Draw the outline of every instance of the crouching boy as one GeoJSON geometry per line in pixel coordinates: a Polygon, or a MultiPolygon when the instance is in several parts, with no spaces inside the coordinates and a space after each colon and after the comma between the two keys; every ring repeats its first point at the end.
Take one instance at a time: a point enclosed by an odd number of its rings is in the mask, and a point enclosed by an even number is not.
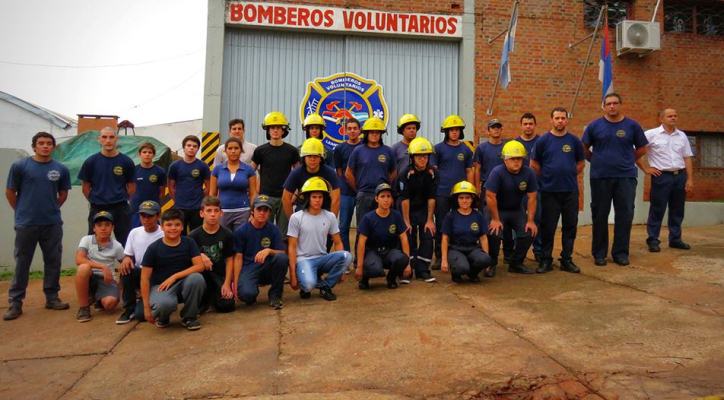
{"type": "Polygon", "coordinates": [[[206,287],[204,279],[201,274],[204,270],[203,261],[198,247],[193,240],[182,235],[184,227],[183,212],[174,208],[162,213],[161,226],[164,233],[164,237],[150,245],[145,252],[142,263],[141,282],[141,291],[144,307],[144,315],[146,320],[160,328],[166,328],[170,322],[170,316],[176,309],[179,302],[184,304],[180,314],[182,319],[181,324],[189,330],[197,330],[202,327],[198,319],[200,306],[206,287]]]}
{"type": "Polygon", "coordinates": [[[123,248],[120,243],[111,237],[114,227],[112,214],[106,211],[100,211],[93,216],[93,235],[84,236],[80,241],[76,254],[77,273],[75,279],[75,283],[79,307],[76,318],[80,322],[86,322],[91,320],[90,303],[91,297],[95,302],[99,302],[103,309],[110,312],[116,308],[119,298],[119,291],[118,284],[114,276],[114,264],[121,261],[124,257],[123,248]]]}

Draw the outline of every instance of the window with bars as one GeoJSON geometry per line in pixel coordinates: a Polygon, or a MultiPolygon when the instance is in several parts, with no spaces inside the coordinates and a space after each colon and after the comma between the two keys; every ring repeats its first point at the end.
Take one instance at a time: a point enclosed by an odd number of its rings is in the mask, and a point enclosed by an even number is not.
{"type": "Polygon", "coordinates": [[[694,154],[694,164],[697,168],[708,169],[724,169],[724,133],[704,132],[698,132],[690,133],[686,132],[692,146],[692,151],[694,154]]]}
{"type": "Polygon", "coordinates": [[[588,28],[594,29],[602,6],[607,3],[608,7],[608,21],[609,27],[614,28],[618,22],[626,19],[630,13],[632,2],[631,0],[618,0],[614,1],[600,0],[584,0],[584,25],[588,28]]]}
{"type": "Polygon", "coordinates": [[[724,2],[720,1],[681,1],[671,0],[664,3],[664,32],[691,33],[714,36],[719,35],[724,35],[724,2]]]}

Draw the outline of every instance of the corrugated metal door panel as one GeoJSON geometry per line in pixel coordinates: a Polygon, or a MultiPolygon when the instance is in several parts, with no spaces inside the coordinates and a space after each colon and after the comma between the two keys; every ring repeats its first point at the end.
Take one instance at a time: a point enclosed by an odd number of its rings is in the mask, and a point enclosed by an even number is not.
{"type": "Polygon", "coordinates": [[[307,83],[318,77],[330,75],[344,70],[344,36],[306,34],[272,31],[256,31],[227,29],[225,36],[221,119],[220,124],[223,137],[227,137],[227,121],[238,116],[246,121],[246,139],[252,143],[261,144],[267,141],[260,125],[266,112],[275,110],[282,111],[289,118],[292,132],[286,140],[293,144],[301,143],[303,136],[299,119],[299,104],[304,95],[307,83]]]}
{"type": "MultiPolygon", "coordinates": [[[[446,115],[458,112],[458,73],[459,43],[451,42],[396,39],[381,39],[377,37],[368,37],[348,36],[346,42],[346,70],[374,80],[383,86],[383,92],[388,105],[388,125],[391,135],[384,141],[389,145],[399,140],[395,132],[397,120],[402,113],[410,112],[418,115],[422,121],[421,135],[436,143],[443,140],[438,128],[446,115]]],[[[467,139],[473,136],[469,131],[467,139]]]]}

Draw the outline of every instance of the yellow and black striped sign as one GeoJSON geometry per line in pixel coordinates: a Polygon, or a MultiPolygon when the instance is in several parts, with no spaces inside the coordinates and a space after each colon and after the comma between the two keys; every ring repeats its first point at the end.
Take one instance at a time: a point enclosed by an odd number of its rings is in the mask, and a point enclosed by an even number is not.
{"type": "Polygon", "coordinates": [[[203,132],[201,136],[201,155],[200,159],[204,161],[208,165],[210,169],[213,169],[213,164],[216,152],[220,144],[220,136],[219,132],[214,131],[212,132],[203,132]]]}

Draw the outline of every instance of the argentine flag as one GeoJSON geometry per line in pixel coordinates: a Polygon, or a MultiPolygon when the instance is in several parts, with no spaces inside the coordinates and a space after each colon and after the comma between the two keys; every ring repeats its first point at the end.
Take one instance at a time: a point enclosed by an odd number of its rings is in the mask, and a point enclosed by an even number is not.
{"type": "Polygon", "coordinates": [[[517,23],[517,12],[518,8],[516,4],[514,8],[513,14],[511,17],[511,21],[510,28],[506,34],[504,44],[503,43],[499,75],[500,73],[500,83],[503,88],[507,88],[511,80],[511,77],[509,61],[509,53],[514,51],[515,34],[517,23]]]}

